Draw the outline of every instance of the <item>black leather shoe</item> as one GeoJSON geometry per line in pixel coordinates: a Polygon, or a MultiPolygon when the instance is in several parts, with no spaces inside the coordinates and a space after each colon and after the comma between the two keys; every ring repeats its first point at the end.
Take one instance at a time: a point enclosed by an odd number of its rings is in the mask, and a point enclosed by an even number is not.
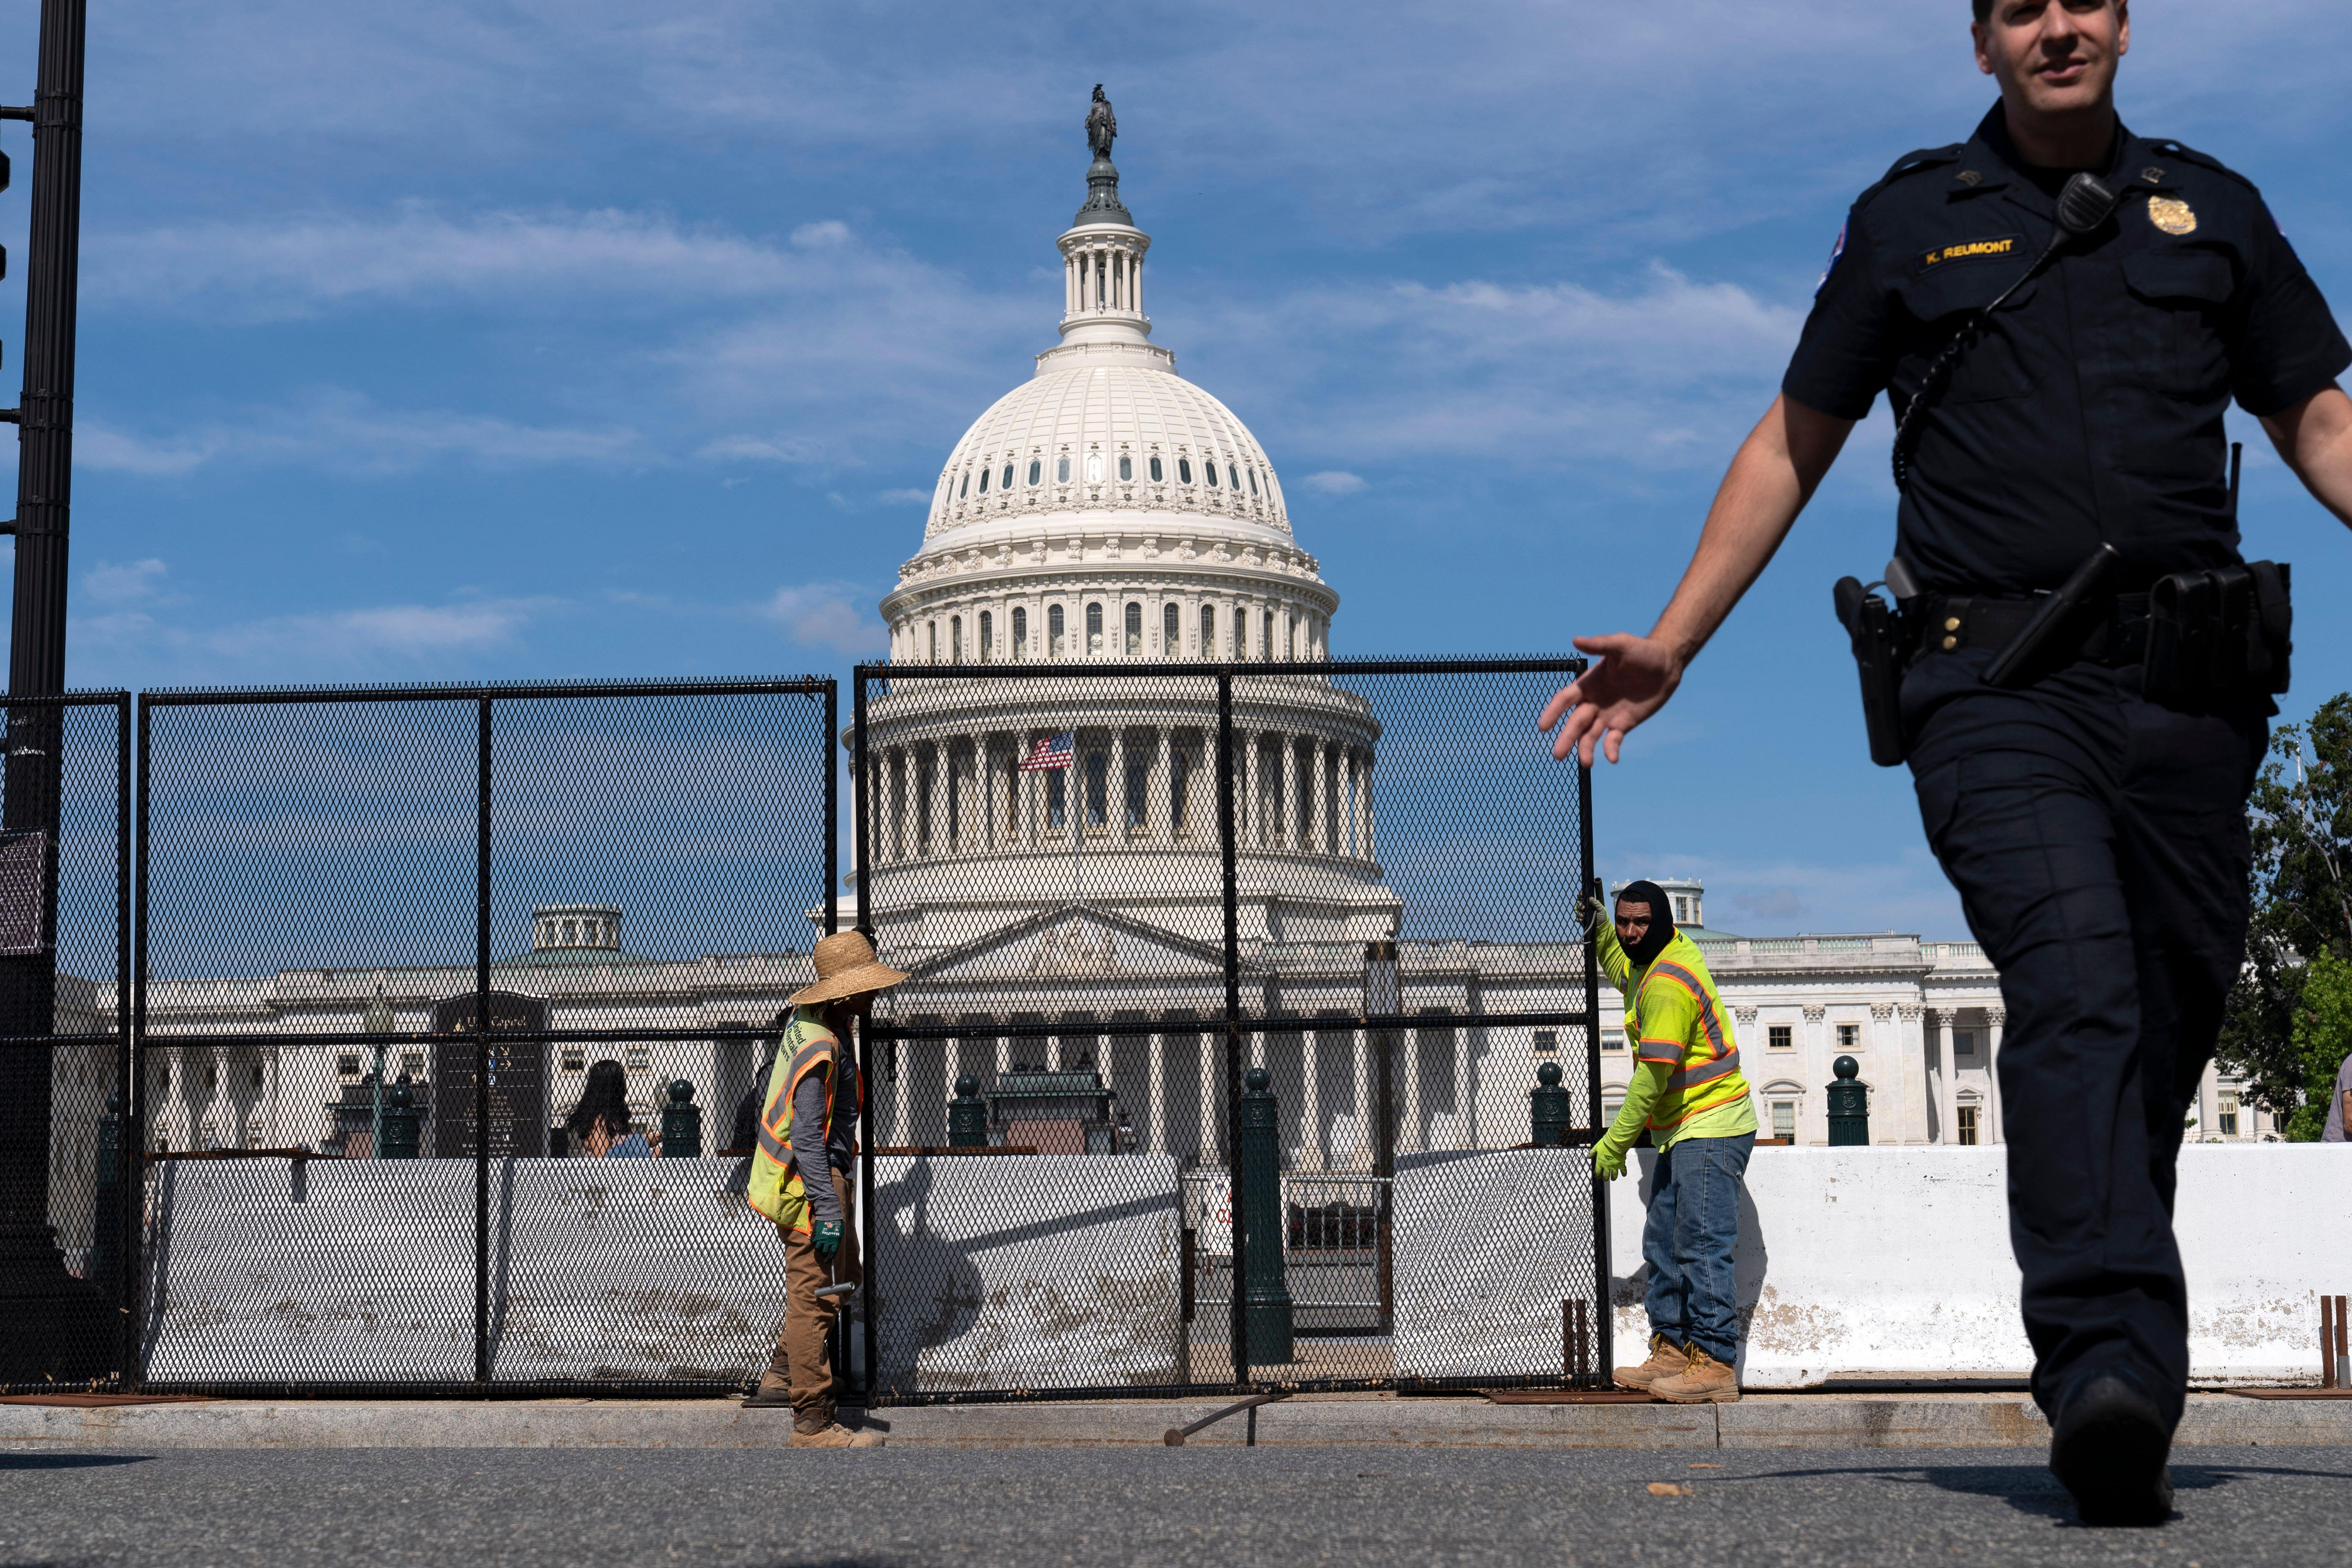
{"type": "Polygon", "coordinates": [[[2069,1391],[2053,1425],[2051,1470],[2074,1497],[2083,1523],[2096,1526],[2155,1526],[2167,1522],[2172,1512],[2173,1493],[2166,1464],[2171,1434],[2155,1403],[2137,1378],[2127,1373],[2098,1372],[2083,1376],[2069,1391]]]}

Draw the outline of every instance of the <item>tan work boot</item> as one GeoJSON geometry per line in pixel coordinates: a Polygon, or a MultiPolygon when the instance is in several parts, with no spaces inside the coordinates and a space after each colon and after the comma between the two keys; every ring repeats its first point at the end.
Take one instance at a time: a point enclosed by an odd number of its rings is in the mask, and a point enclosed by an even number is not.
{"type": "Polygon", "coordinates": [[[795,1427],[787,1446],[795,1448],[812,1447],[831,1448],[877,1448],[884,1446],[885,1440],[877,1432],[855,1432],[833,1421],[814,1432],[803,1431],[796,1421],[795,1427]]]}
{"type": "Polygon", "coordinates": [[[1729,1365],[1717,1361],[1696,1344],[1690,1347],[1687,1370],[1678,1375],[1661,1378],[1651,1384],[1649,1391],[1656,1397],[1673,1403],[1736,1402],[1741,1397],[1735,1370],[1729,1365]]]}
{"type": "Polygon", "coordinates": [[[1650,1390],[1659,1379],[1679,1374],[1689,1368],[1689,1352],[1676,1345],[1663,1332],[1654,1332],[1651,1338],[1651,1354],[1645,1362],[1638,1366],[1614,1372],[1614,1381],[1623,1387],[1638,1390],[1650,1390]]]}

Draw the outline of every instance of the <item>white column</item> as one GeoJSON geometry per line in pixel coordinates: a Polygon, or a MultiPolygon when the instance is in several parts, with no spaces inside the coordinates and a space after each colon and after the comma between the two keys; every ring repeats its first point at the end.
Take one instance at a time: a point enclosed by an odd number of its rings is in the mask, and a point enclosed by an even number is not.
{"type": "Polygon", "coordinates": [[[2005,1008],[1996,1006],[1986,1008],[1987,1030],[1988,1105],[1990,1126],[1984,1133],[1985,1142],[1994,1143],[2006,1142],[1998,1067],[1998,1057],[2001,1042],[2005,1019],[2005,1008]]]}
{"type": "Polygon", "coordinates": [[[1121,722],[1112,726],[1110,755],[1106,784],[1106,818],[1112,843],[1124,844],[1128,838],[1127,809],[1126,726],[1121,722]]]}
{"type": "Polygon", "coordinates": [[[1138,314],[1142,314],[1140,281],[1140,273],[1143,258],[1139,256],[1130,260],[1130,276],[1133,290],[1133,308],[1138,314]]]}
{"type": "Polygon", "coordinates": [[[1236,824],[1235,836],[1238,842],[1249,844],[1262,841],[1264,813],[1256,795],[1259,766],[1256,731],[1235,727],[1234,744],[1239,753],[1240,775],[1235,782],[1236,824]]]}
{"type": "Polygon", "coordinates": [[[1363,754],[1361,771],[1362,802],[1362,857],[1368,860],[1377,859],[1374,797],[1376,756],[1368,748],[1363,754]]]}
{"type": "Polygon", "coordinates": [[[1172,774],[1176,731],[1164,726],[1152,731],[1156,750],[1151,764],[1152,787],[1150,807],[1152,842],[1163,846],[1172,844],[1174,836],[1172,774]]]}
{"type": "Polygon", "coordinates": [[[1318,1054],[1321,1048],[1321,1032],[1310,1026],[1301,1027],[1301,1100],[1299,1168],[1318,1171],[1328,1168],[1324,1148],[1318,1054]]]}
{"type": "Polygon", "coordinates": [[[906,859],[915,859],[922,853],[919,834],[920,768],[919,748],[910,742],[902,748],[902,805],[901,827],[906,859]]]}
{"type": "Polygon", "coordinates": [[[944,853],[948,837],[946,826],[948,748],[944,740],[934,740],[929,744],[930,776],[928,792],[929,825],[929,853],[935,857],[944,853]]]}
{"type": "Polygon", "coordinates": [[[1312,795],[1313,827],[1310,847],[1318,855],[1328,855],[1331,850],[1330,774],[1334,755],[1333,746],[1328,740],[1318,737],[1312,742],[1311,755],[1314,772],[1312,795]]]}

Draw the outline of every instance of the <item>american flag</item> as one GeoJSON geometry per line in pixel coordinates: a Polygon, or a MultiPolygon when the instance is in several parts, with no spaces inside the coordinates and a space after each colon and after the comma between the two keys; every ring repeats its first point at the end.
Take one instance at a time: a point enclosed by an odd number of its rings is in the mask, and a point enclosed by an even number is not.
{"type": "Polygon", "coordinates": [[[1020,771],[1058,771],[1069,768],[1073,764],[1075,749],[1075,731],[1064,731],[1036,740],[1029,752],[1019,764],[1020,771]]]}

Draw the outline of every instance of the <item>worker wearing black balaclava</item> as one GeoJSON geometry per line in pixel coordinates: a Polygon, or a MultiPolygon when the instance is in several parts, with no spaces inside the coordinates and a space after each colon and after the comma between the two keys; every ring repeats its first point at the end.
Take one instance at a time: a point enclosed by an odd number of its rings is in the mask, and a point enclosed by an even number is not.
{"type": "Polygon", "coordinates": [[[1675,1404],[1738,1400],[1738,1323],[1735,1261],[1743,1174],[1758,1126],[1731,1025],[1697,943],[1677,930],[1667,896],[1655,883],[1637,879],[1620,888],[1611,911],[1590,903],[1597,960],[1610,981],[1625,997],[1625,1033],[1633,1059],[1622,1106],[1594,1147],[1594,1173],[1606,1180],[1623,1174],[1628,1149],[1645,1135],[1655,1151],[1642,1243],[1651,1276],[1645,1293],[1651,1354],[1641,1365],[1618,1368],[1615,1381],[1675,1404]]]}
{"type": "Polygon", "coordinates": [[[1654,882],[1637,879],[1622,887],[1615,897],[1621,922],[1620,940],[1626,954],[1637,969],[1646,969],[1674,939],[1677,931],[1667,897],[1654,882]],[[1638,942],[1625,942],[1622,924],[1625,906],[1643,903],[1648,905],[1648,930],[1638,942]]]}

